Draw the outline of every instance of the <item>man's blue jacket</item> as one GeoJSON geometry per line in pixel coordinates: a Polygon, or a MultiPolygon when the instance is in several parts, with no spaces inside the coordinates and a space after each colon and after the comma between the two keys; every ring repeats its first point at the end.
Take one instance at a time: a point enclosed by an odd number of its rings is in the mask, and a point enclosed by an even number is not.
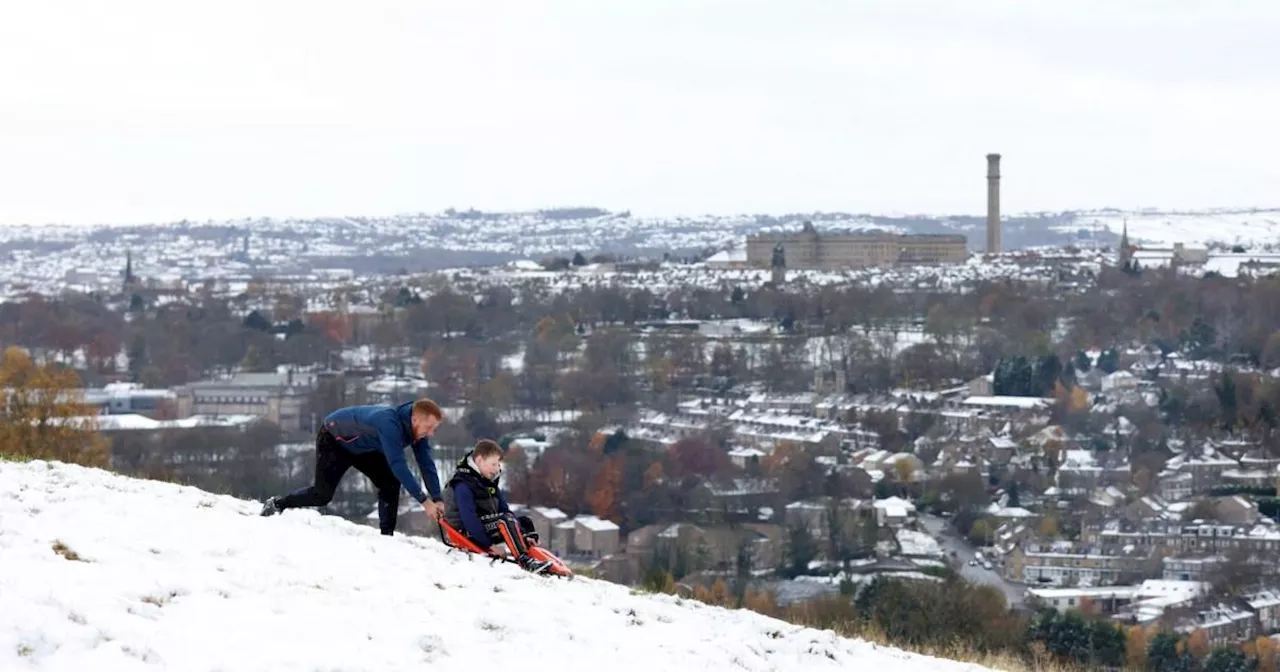
{"type": "Polygon", "coordinates": [[[420,503],[425,502],[428,497],[408,466],[403,449],[411,444],[431,499],[438,502],[442,500],[439,479],[429,439],[425,438],[414,443],[411,419],[413,402],[408,402],[397,407],[386,405],[373,405],[353,406],[335,410],[325,417],[324,425],[337,440],[338,444],[353,453],[383,452],[393,472],[407,491],[420,503]]]}

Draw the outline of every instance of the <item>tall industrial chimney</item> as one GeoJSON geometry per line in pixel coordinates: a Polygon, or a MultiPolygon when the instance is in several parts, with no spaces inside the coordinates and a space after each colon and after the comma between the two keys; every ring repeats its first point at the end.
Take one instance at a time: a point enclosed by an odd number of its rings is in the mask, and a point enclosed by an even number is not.
{"type": "Polygon", "coordinates": [[[988,187],[986,233],[986,253],[991,254],[1000,254],[1002,247],[1002,236],[1000,216],[1000,174],[999,170],[1000,154],[993,153],[987,155],[988,169],[987,173],[988,187]]]}

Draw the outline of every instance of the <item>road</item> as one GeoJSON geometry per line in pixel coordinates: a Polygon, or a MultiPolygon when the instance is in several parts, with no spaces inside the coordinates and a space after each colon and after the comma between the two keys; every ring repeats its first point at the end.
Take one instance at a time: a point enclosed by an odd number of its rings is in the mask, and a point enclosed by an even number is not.
{"type": "Polygon", "coordinates": [[[967,563],[974,558],[975,548],[954,531],[944,519],[928,514],[920,514],[919,519],[922,528],[938,540],[943,550],[949,555],[954,551],[960,575],[973,582],[996,587],[1004,593],[1010,607],[1023,603],[1025,586],[1007,581],[996,570],[987,570],[980,564],[971,566],[967,563]]]}

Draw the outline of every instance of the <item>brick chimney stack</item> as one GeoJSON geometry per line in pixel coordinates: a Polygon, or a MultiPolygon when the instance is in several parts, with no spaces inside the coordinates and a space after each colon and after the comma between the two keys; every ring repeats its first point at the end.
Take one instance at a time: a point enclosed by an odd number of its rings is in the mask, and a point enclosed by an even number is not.
{"type": "Polygon", "coordinates": [[[991,254],[999,254],[1002,250],[1002,234],[1000,216],[1000,154],[994,153],[987,155],[987,179],[988,183],[987,206],[986,235],[986,253],[991,254]]]}

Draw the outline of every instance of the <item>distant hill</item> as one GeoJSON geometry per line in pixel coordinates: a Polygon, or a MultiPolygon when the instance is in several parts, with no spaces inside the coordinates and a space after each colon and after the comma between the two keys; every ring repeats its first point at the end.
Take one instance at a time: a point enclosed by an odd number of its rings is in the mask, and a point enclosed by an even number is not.
{"type": "MultiPolygon", "coordinates": [[[[420,271],[459,266],[500,264],[517,259],[572,258],[575,252],[656,258],[697,256],[742,245],[747,235],[797,229],[808,219],[821,232],[880,230],[899,233],[958,233],[966,236],[970,250],[981,251],[985,243],[985,218],[977,215],[938,216],[829,213],[756,214],[678,217],[644,217],[592,207],[569,207],[504,214],[474,210],[373,217],[339,217],[308,219],[250,219],[227,222],[184,222],[151,226],[65,228],[0,227],[0,256],[22,253],[79,255],[84,252],[100,253],[113,247],[140,252],[148,247],[169,250],[197,244],[219,249],[248,274],[260,269],[278,272],[330,267],[355,268],[361,272],[420,271]]],[[[1003,240],[1006,251],[1035,246],[1115,246],[1126,222],[1133,242],[1166,246],[1176,242],[1197,246],[1213,242],[1228,245],[1268,244],[1280,238],[1280,209],[1227,209],[1187,212],[1105,210],[1018,214],[1003,218],[1003,240]]]]}

